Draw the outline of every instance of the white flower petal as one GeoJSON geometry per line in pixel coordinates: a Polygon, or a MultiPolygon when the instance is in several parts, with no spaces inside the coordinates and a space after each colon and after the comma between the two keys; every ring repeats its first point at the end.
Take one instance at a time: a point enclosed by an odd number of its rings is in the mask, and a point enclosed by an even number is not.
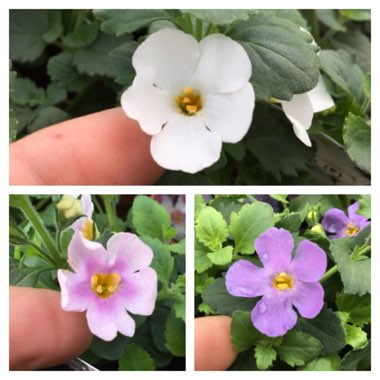
{"type": "Polygon", "coordinates": [[[235,143],[241,140],[247,132],[250,126],[252,119],[255,100],[254,90],[251,84],[247,83],[243,88],[235,92],[217,95],[207,95],[204,100],[204,116],[207,127],[212,131],[218,133],[221,137],[223,142],[235,143]]]}
{"type": "Polygon", "coordinates": [[[180,170],[191,173],[195,173],[215,163],[220,157],[222,142],[219,135],[206,129],[204,119],[197,115],[192,116],[176,115],[165,126],[160,133],[152,138],[151,145],[151,152],[154,159],[159,165],[165,168],[173,170],[180,170]]]}
{"type": "Polygon", "coordinates": [[[178,92],[184,88],[191,85],[190,81],[196,68],[199,57],[199,49],[198,42],[190,35],[175,29],[162,29],[148,37],[136,50],[133,56],[132,63],[137,73],[146,68],[151,68],[155,70],[154,84],[163,89],[173,89],[178,92]]]}
{"type": "Polygon", "coordinates": [[[309,91],[307,93],[310,99],[313,109],[314,113],[322,111],[330,108],[334,106],[334,102],[330,94],[327,89],[324,81],[322,76],[320,76],[319,81],[316,87],[309,91]]]}
{"type": "Polygon", "coordinates": [[[209,93],[217,94],[236,91],[244,86],[251,76],[251,63],[247,54],[243,47],[232,39],[221,34],[212,34],[203,39],[199,44],[201,53],[196,72],[195,71],[193,86],[209,93]]]}
{"type": "Polygon", "coordinates": [[[127,89],[122,95],[121,100],[122,107],[129,117],[138,121],[142,130],[146,133],[152,135],[158,134],[161,130],[162,126],[169,120],[170,116],[176,112],[178,112],[175,107],[175,96],[170,94],[166,91],[156,87],[153,84],[153,80],[155,73],[153,69],[145,69],[136,75],[132,86],[127,89]]]}
{"type": "Polygon", "coordinates": [[[307,146],[311,146],[311,142],[307,132],[311,125],[314,113],[312,104],[310,99],[307,93],[294,95],[291,101],[281,101],[282,107],[286,115],[293,125],[294,132],[299,139],[307,146]]]}
{"type": "Polygon", "coordinates": [[[94,210],[94,205],[91,199],[91,195],[87,194],[83,194],[81,198],[81,201],[84,215],[86,215],[91,218],[92,215],[94,210]]]}

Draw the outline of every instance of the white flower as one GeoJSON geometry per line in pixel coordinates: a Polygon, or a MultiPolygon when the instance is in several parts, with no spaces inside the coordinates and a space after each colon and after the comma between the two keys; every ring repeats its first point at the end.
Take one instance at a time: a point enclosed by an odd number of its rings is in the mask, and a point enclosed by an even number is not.
{"type": "Polygon", "coordinates": [[[137,74],[131,87],[122,94],[121,104],[128,116],[138,121],[143,131],[153,136],[151,142],[151,153],[155,161],[161,166],[168,169],[195,173],[215,163],[220,157],[222,142],[235,143],[241,140],[247,132],[251,123],[255,99],[252,85],[248,81],[251,75],[251,63],[245,50],[233,40],[221,34],[211,34],[198,43],[193,37],[181,31],[173,29],[163,29],[151,35],[138,47],[133,56],[132,62],[137,74]]]}
{"type": "MultiPolygon", "coordinates": [[[[297,94],[289,101],[281,101],[282,107],[285,114],[292,124],[294,132],[298,139],[302,141],[306,145],[310,147],[312,145],[307,131],[311,126],[314,113],[316,113],[330,108],[334,106],[334,102],[326,87],[322,76],[320,75],[318,83],[312,90],[301,94],[297,94]]],[[[301,27],[301,31],[311,35],[307,30],[301,27]]],[[[310,44],[316,45],[314,39],[310,44]]]]}

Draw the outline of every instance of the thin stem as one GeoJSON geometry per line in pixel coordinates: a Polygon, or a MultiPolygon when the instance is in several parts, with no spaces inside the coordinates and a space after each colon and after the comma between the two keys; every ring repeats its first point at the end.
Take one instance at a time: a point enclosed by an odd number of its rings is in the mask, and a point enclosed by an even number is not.
{"type": "Polygon", "coordinates": [[[107,216],[110,229],[113,231],[116,229],[117,221],[116,211],[112,200],[110,195],[102,195],[102,197],[105,209],[107,216]]]}
{"type": "Polygon", "coordinates": [[[370,99],[367,97],[364,101],[361,107],[361,111],[365,114],[367,112],[370,105],[370,99]]]}
{"type": "Polygon", "coordinates": [[[338,268],[337,265],[335,265],[327,271],[321,279],[320,282],[321,283],[325,282],[325,281],[331,277],[337,272],[338,272],[338,268]]]}
{"type": "Polygon", "coordinates": [[[52,264],[54,269],[55,269],[57,265],[56,264],[54,260],[40,247],[34,243],[32,242],[27,243],[39,253],[35,256],[37,256],[46,261],[50,264],[52,264]]]}
{"type": "Polygon", "coordinates": [[[60,266],[63,262],[60,256],[56,245],[52,237],[44,225],[38,214],[32,205],[27,195],[18,195],[17,206],[19,207],[30,222],[44,243],[56,265],[60,266]]]}
{"type": "Polygon", "coordinates": [[[93,203],[94,203],[96,208],[99,213],[104,214],[105,214],[105,210],[104,209],[100,203],[95,195],[92,198],[93,203]]]}
{"type": "Polygon", "coordinates": [[[196,19],[195,30],[195,37],[199,42],[202,38],[203,34],[203,24],[202,20],[198,19],[196,19]]]}

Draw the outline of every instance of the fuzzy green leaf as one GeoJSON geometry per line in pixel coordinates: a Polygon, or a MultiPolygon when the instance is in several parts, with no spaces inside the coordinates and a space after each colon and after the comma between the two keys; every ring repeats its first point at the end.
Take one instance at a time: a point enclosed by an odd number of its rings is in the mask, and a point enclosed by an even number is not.
{"type": "Polygon", "coordinates": [[[306,365],[299,368],[298,369],[298,370],[303,371],[336,371],[340,369],[340,364],[341,360],[339,355],[335,353],[325,356],[319,357],[306,364],[306,365]]]}
{"type": "Polygon", "coordinates": [[[255,354],[256,362],[258,369],[262,370],[266,370],[270,367],[277,356],[277,354],[276,350],[263,344],[258,344],[256,345],[255,350],[255,354]]]}
{"type": "Polygon", "coordinates": [[[362,330],[362,328],[348,324],[344,326],[346,327],[345,328],[347,339],[347,344],[348,344],[353,347],[354,350],[364,347],[367,343],[368,341],[366,332],[362,330]]]}
{"type": "Polygon", "coordinates": [[[136,344],[132,343],[127,346],[123,355],[119,360],[119,370],[130,371],[152,371],[155,369],[155,365],[154,361],[148,352],[137,346],[136,344]]]}
{"type": "Polygon", "coordinates": [[[233,248],[232,246],[229,246],[225,247],[220,250],[208,253],[207,256],[211,261],[213,264],[222,266],[231,263],[233,255],[233,248]]]}
{"type": "Polygon", "coordinates": [[[62,40],[65,45],[70,48],[75,48],[75,49],[84,47],[90,44],[97,38],[98,32],[98,25],[93,23],[91,24],[87,24],[65,36],[62,40]]]}
{"type": "Polygon", "coordinates": [[[339,293],[336,298],[336,303],[340,311],[349,313],[349,317],[351,322],[356,325],[361,327],[371,321],[371,294],[366,294],[361,296],[349,294],[339,293]]]}
{"type": "Polygon", "coordinates": [[[10,97],[13,102],[19,105],[24,105],[35,106],[44,103],[45,99],[45,93],[43,89],[38,87],[34,82],[27,78],[23,78],[17,77],[14,81],[14,85],[13,90],[10,97]]]}

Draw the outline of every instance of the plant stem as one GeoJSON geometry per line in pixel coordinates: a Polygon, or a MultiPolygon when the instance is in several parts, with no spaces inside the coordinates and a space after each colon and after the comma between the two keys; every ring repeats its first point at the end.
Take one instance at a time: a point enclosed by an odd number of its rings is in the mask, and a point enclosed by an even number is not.
{"type": "Polygon", "coordinates": [[[75,96],[71,103],[67,108],[67,112],[71,113],[75,111],[75,109],[78,105],[86,96],[96,82],[96,77],[92,79],[88,80],[84,86],[81,89],[75,96]]]}
{"type": "Polygon", "coordinates": [[[116,209],[115,209],[113,200],[111,199],[112,195],[102,195],[102,197],[104,205],[108,220],[109,226],[112,231],[115,231],[117,223],[116,209]]]}
{"type": "Polygon", "coordinates": [[[324,275],[321,279],[320,282],[321,283],[325,282],[325,281],[331,277],[337,272],[338,272],[338,268],[337,265],[335,265],[329,269],[324,275]]]}
{"type": "Polygon", "coordinates": [[[92,198],[93,203],[94,203],[96,208],[99,213],[105,214],[105,211],[95,195],[92,198]]]}
{"type": "Polygon", "coordinates": [[[56,268],[56,264],[54,260],[40,247],[36,244],[32,242],[27,243],[36,250],[39,254],[35,256],[37,256],[44,260],[53,265],[53,268],[56,268]]]}
{"type": "Polygon", "coordinates": [[[19,207],[30,222],[44,243],[50,254],[52,259],[57,266],[62,266],[63,261],[59,254],[57,247],[52,237],[44,225],[38,214],[31,203],[27,195],[17,195],[17,207],[19,207]]]}
{"type": "Polygon", "coordinates": [[[82,25],[82,23],[86,15],[87,11],[85,10],[78,10],[76,16],[74,27],[73,26],[73,31],[74,33],[77,32],[82,25]]]}
{"type": "Polygon", "coordinates": [[[202,38],[203,32],[203,24],[202,20],[198,19],[196,19],[195,30],[195,37],[199,42],[202,38]]]}

